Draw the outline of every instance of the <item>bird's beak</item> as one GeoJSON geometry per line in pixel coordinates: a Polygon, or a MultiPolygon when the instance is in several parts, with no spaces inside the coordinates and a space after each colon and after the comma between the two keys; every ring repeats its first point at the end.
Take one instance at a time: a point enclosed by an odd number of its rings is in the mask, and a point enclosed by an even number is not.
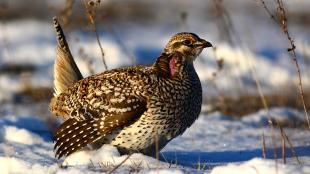
{"type": "Polygon", "coordinates": [[[203,39],[200,39],[197,44],[194,45],[200,46],[204,48],[211,47],[213,47],[211,43],[203,39]]]}

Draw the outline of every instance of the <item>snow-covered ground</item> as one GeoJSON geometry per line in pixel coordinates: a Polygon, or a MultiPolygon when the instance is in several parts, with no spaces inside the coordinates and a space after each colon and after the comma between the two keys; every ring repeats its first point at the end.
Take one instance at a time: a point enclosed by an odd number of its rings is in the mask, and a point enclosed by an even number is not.
{"type": "MultiPolygon", "coordinates": [[[[134,154],[127,159],[115,172],[120,173],[137,171],[143,173],[153,172],[158,173],[189,173],[193,172],[218,174],[227,173],[244,173],[248,174],[257,172],[266,174],[275,173],[276,168],[276,164],[273,158],[273,148],[271,138],[271,132],[270,128],[262,125],[267,116],[262,112],[247,116],[240,120],[234,120],[230,117],[215,113],[207,115],[201,115],[194,125],[181,136],[175,139],[164,148],[161,154],[163,158],[161,162],[153,158],[145,156],[141,154],[134,154]],[[262,133],[266,135],[267,159],[262,159],[262,145],[261,141],[262,133]]],[[[40,120],[33,117],[23,117],[11,115],[5,117],[0,119],[0,165],[1,173],[92,173],[109,172],[119,164],[125,160],[127,156],[120,156],[116,148],[106,145],[96,151],[82,151],[75,153],[63,160],[58,160],[54,158],[53,145],[49,128],[40,120]]],[[[293,144],[301,164],[298,164],[291,152],[291,148],[287,148],[287,164],[283,166],[281,158],[281,137],[278,131],[275,132],[278,158],[277,170],[279,174],[293,173],[300,174],[305,174],[310,172],[310,135],[307,129],[286,128],[285,131],[293,144]]],[[[270,111],[274,118],[289,117],[303,120],[303,114],[295,110],[282,108],[275,108],[270,111]]]]}

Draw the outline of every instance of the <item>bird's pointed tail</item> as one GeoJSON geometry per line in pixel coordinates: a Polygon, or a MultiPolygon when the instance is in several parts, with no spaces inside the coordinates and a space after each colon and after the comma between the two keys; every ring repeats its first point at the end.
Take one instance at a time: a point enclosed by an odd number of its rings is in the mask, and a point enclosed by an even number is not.
{"type": "Polygon", "coordinates": [[[54,66],[54,95],[58,95],[63,92],[75,82],[79,80],[83,79],[83,77],[73,58],[66,40],[62,29],[56,17],[53,18],[54,25],[55,31],[56,29],[58,43],[56,51],[56,58],[54,66]]]}

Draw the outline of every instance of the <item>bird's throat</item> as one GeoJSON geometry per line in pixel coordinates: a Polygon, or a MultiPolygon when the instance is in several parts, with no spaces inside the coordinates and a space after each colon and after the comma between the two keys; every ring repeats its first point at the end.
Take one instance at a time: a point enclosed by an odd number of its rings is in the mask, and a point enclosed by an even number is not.
{"type": "Polygon", "coordinates": [[[177,70],[176,61],[174,57],[172,57],[169,61],[169,68],[170,76],[172,77],[176,74],[177,70]]]}

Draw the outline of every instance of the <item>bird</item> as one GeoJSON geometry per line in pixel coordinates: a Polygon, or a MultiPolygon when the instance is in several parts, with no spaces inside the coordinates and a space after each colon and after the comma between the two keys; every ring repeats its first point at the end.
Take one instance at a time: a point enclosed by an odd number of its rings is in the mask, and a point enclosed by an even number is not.
{"type": "Polygon", "coordinates": [[[172,36],[160,55],[152,65],[140,65],[110,70],[83,78],[73,58],[58,19],[53,19],[58,41],[56,58],[54,66],[54,84],[55,92],[49,106],[50,111],[58,117],[62,117],[64,121],[57,129],[54,134],[54,144],[55,157],[59,159],[78,151],[98,148],[105,144],[109,144],[115,146],[121,154],[141,153],[150,156],[154,156],[172,139],[184,133],[187,128],[191,126],[200,114],[202,102],[202,89],[200,80],[195,70],[193,62],[206,47],[213,47],[211,43],[190,32],[181,32],[172,36]]]}

